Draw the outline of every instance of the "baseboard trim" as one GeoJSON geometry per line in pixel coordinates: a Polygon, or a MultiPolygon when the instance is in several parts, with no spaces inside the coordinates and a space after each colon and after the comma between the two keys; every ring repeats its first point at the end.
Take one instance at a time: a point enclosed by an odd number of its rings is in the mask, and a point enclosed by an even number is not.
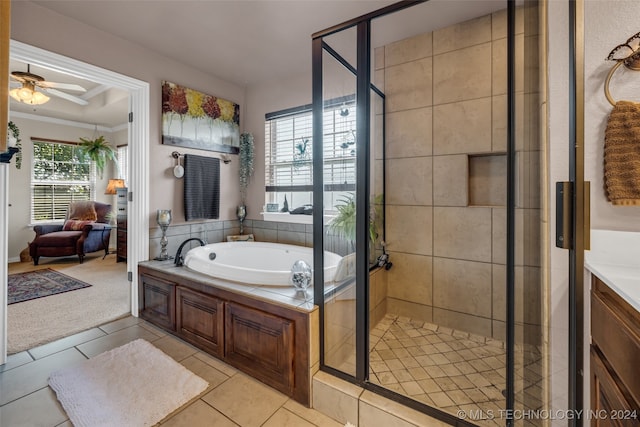
{"type": "Polygon", "coordinates": [[[8,263],[12,263],[21,262],[20,257],[12,257],[7,260],[8,263]]]}

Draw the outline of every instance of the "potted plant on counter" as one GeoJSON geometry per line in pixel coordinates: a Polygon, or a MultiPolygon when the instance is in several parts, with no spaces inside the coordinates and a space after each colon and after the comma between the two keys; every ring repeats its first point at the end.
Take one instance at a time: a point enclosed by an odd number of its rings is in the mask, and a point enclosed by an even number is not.
{"type": "MultiPolygon", "coordinates": [[[[336,205],[337,214],[333,217],[327,225],[328,230],[338,237],[350,243],[352,250],[355,250],[356,232],[356,209],[355,194],[351,193],[341,197],[336,205]]],[[[372,198],[370,206],[369,225],[369,243],[373,248],[379,236],[378,231],[380,216],[378,210],[382,204],[383,194],[372,198]]]]}

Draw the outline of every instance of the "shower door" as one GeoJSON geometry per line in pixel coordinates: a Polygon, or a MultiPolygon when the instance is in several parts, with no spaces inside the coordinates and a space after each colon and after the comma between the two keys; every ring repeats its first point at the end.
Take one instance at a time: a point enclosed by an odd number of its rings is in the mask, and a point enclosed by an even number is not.
{"type": "MultiPolygon", "coordinates": [[[[323,200],[324,211],[314,212],[315,265],[323,265],[323,251],[335,252],[343,257],[334,280],[314,289],[315,302],[321,307],[321,369],[449,423],[461,425],[541,425],[543,420],[528,415],[545,408],[545,331],[542,216],[541,171],[545,169],[539,113],[544,102],[540,86],[538,2],[438,2],[404,2],[313,35],[314,140],[323,142],[314,146],[314,200],[323,200]]],[[[322,269],[314,269],[314,283],[324,283],[322,269]]]]}

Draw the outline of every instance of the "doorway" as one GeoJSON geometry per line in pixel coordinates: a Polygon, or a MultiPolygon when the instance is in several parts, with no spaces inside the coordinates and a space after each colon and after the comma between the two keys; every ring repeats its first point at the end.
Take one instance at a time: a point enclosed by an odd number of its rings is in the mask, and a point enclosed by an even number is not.
{"type": "MultiPolygon", "coordinates": [[[[128,91],[130,112],[128,139],[130,145],[128,163],[135,166],[129,172],[128,218],[129,235],[135,235],[137,239],[130,239],[127,250],[127,269],[130,286],[131,315],[137,316],[138,299],[137,290],[137,262],[148,259],[148,158],[149,144],[148,140],[149,114],[149,87],[148,83],[107,70],[67,57],[16,41],[10,40],[10,57],[23,62],[45,67],[57,71],[128,91]]],[[[6,363],[7,347],[7,306],[6,293],[3,293],[0,303],[0,364],[6,363]]],[[[6,290],[7,264],[7,254],[4,250],[0,257],[3,286],[6,290]]],[[[0,215],[7,219],[7,191],[0,193],[0,215]]],[[[4,220],[0,225],[0,236],[6,248],[8,224],[4,220]]],[[[0,187],[7,189],[9,185],[7,168],[0,175],[0,187]]]]}

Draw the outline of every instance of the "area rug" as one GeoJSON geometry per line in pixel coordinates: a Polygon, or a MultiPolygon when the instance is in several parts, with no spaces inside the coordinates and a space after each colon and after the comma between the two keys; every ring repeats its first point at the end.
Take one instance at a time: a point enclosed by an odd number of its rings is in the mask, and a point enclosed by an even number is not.
{"type": "Polygon", "coordinates": [[[58,399],[75,427],[85,426],[90,427],[135,427],[152,426],[208,388],[207,382],[143,339],[138,339],[120,347],[108,351],[83,362],[79,365],[55,371],[49,376],[49,385],[56,393],[58,399]]]}
{"type": "Polygon", "coordinates": [[[92,286],[89,284],[51,269],[42,269],[29,272],[8,275],[8,304],[12,304],[62,293],[84,288],[92,286]]]}

